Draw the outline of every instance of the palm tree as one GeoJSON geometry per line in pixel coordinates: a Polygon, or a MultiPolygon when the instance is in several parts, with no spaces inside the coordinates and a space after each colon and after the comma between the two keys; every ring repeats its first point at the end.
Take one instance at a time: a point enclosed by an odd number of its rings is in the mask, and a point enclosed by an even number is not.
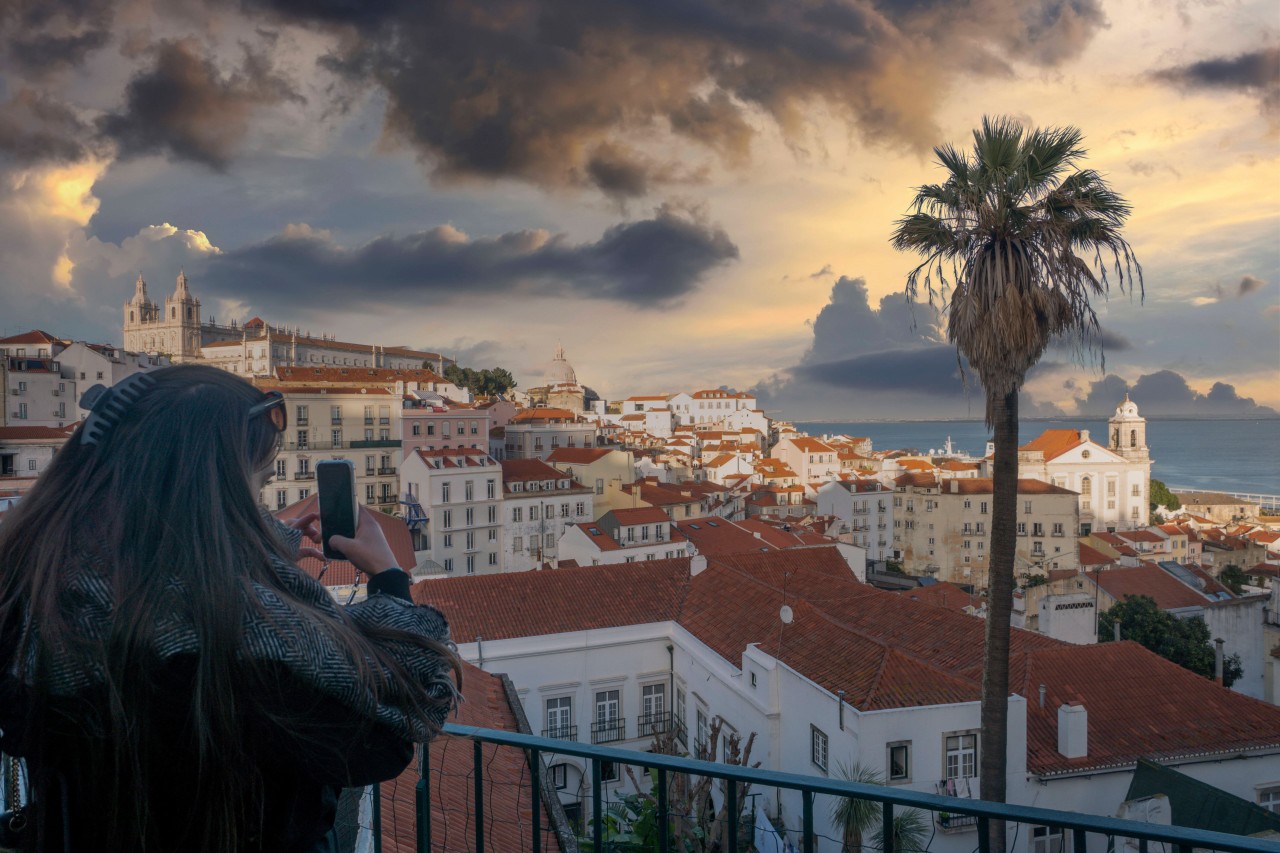
{"type": "MultiPolygon", "coordinates": [[[[834,825],[842,832],[842,853],[859,853],[862,847],[864,834],[880,819],[881,807],[877,801],[844,797],[836,800],[831,808],[831,818],[834,825]]],[[[836,769],[840,777],[846,781],[872,785],[884,785],[884,780],[879,772],[858,762],[850,764],[839,764],[836,769]]]]}
{"type": "MultiPolygon", "coordinates": [[[[1027,373],[1055,338],[1066,338],[1082,353],[1092,350],[1099,324],[1089,299],[1107,294],[1110,270],[1121,290],[1142,288],[1142,268],[1120,232],[1132,209],[1095,171],[1075,168],[1084,155],[1081,132],[1074,127],[1026,130],[1010,118],[984,118],[969,154],[944,144],[933,151],[947,173],[945,182],[918,187],[910,214],[899,220],[891,240],[895,248],[924,256],[924,261],[907,276],[907,296],[941,301],[948,314],[948,337],[981,381],[986,397],[986,423],[994,432],[993,495],[989,593],[981,714],[981,793],[986,800],[1004,801],[1007,734],[1008,663],[1014,562],[1017,490],[1018,395],[1027,373]]],[[[1005,847],[1003,822],[991,821],[991,851],[1002,853],[1005,847]]]]}

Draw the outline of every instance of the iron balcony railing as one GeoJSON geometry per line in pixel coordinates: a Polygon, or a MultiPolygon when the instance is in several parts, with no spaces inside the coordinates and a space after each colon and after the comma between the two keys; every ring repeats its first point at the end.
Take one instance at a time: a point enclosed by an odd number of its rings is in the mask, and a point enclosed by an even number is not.
{"type": "Polygon", "coordinates": [[[609,743],[625,739],[625,718],[618,717],[596,721],[591,724],[591,743],[596,744],[609,743]]]}
{"type": "MultiPolygon", "coordinates": [[[[590,820],[584,819],[584,831],[594,851],[607,851],[603,773],[606,766],[615,774],[617,765],[632,765],[646,770],[657,798],[658,853],[676,850],[670,831],[675,816],[668,801],[672,774],[707,777],[752,786],[759,790],[784,789],[801,794],[800,831],[790,833],[800,853],[815,853],[819,839],[815,831],[815,814],[829,806],[830,798],[852,798],[879,803],[884,826],[892,827],[901,809],[917,809],[944,816],[949,827],[969,818],[977,824],[977,853],[989,853],[989,825],[992,820],[1071,831],[1062,852],[1087,853],[1090,835],[1116,850],[1117,839],[1135,839],[1143,852],[1154,842],[1164,844],[1171,853],[1192,853],[1196,849],[1240,853],[1276,853],[1277,843],[1266,839],[1040,808],[953,797],[875,785],[581,743],[447,723],[443,734],[472,742],[470,814],[465,816],[473,853],[502,850],[493,837],[500,828],[485,810],[493,805],[494,791],[487,792],[485,744],[522,750],[529,770],[526,795],[535,801],[528,813],[528,825],[520,824],[521,848],[543,853],[545,834],[543,810],[538,803],[557,796],[545,782],[543,756],[576,756],[590,769],[590,820]]],[[[439,849],[433,834],[432,750],[452,748],[449,743],[422,746],[413,806],[416,853],[427,853],[439,849]]],[[[738,832],[741,819],[740,784],[724,784],[722,789],[728,825],[723,853],[746,853],[738,832]]],[[[382,801],[381,786],[373,785],[370,828],[374,853],[383,851],[382,801]]],[[[897,853],[899,847],[892,831],[885,838],[881,853],[897,853]]]]}
{"type": "Polygon", "coordinates": [[[578,737],[578,725],[562,725],[554,727],[544,728],[541,733],[544,738],[573,741],[576,741],[578,737]]]}
{"type": "Polygon", "coordinates": [[[669,712],[653,712],[639,715],[637,721],[637,737],[651,737],[658,734],[662,734],[672,731],[673,725],[673,715],[669,712]]]}

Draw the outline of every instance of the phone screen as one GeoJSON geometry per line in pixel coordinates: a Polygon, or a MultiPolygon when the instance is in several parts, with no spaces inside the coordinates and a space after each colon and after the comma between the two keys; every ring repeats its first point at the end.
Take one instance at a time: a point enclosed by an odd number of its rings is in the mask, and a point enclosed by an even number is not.
{"type": "Polygon", "coordinates": [[[357,521],[357,506],[355,498],[354,464],[348,460],[324,460],[316,464],[316,471],[323,552],[327,559],[343,559],[344,555],[330,546],[329,540],[333,534],[351,538],[355,536],[357,521]]]}

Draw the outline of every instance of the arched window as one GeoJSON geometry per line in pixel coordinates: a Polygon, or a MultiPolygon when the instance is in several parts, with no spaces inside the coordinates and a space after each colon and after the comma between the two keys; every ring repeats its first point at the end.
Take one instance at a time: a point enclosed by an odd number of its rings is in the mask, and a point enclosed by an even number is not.
{"type": "Polygon", "coordinates": [[[130,311],[130,313],[129,318],[131,323],[135,322],[135,316],[133,311],[130,311]]]}
{"type": "Polygon", "coordinates": [[[171,307],[171,319],[176,319],[176,307],[171,307]]]}
{"type": "Polygon", "coordinates": [[[1136,429],[1131,430],[1130,437],[1130,448],[1137,448],[1137,433],[1136,429]]]}
{"type": "Polygon", "coordinates": [[[1113,448],[1120,448],[1120,432],[1119,428],[1116,428],[1113,433],[1113,448]]]}
{"type": "Polygon", "coordinates": [[[1091,493],[1091,479],[1088,475],[1081,478],[1081,495],[1087,495],[1091,493]]]}

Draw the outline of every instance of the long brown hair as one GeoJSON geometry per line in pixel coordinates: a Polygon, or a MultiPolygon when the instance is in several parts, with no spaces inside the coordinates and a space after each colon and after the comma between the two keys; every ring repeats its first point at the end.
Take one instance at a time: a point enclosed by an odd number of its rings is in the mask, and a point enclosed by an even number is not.
{"type": "MultiPolygon", "coordinates": [[[[379,636],[357,629],[347,618],[300,599],[281,582],[272,558],[286,558],[284,544],[259,508],[252,486],[255,474],[271,464],[279,437],[268,417],[247,417],[250,406],[265,399],[263,393],[242,379],[210,367],[184,365],[153,371],[154,385],[129,406],[103,440],[85,445],[78,429],[0,528],[0,672],[22,674],[33,687],[29,728],[33,760],[48,752],[60,723],[86,733],[93,745],[81,758],[108,816],[97,845],[106,850],[172,849],[173,839],[159,838],[147,794],[175,762],[174,744],[157,743],[151,723],[176,709],[190,721],[196,790],[189,791],[190,813],[182,849],[210,853],[228,853],[243,848],[262,825],[259,758],[245,753],[245,735],[255,714],[271,714],[258,700],[277,673],[237,652],[245,620],[266,618],[253,586],[265,586],[287,602],[296,618],[346,652],[371,694],[381,697],[393,681],[406,713],[421,720],[445,701],[419,686],[379,647],[379,636]],[[100,638],[87,638],[68,616],[68,567],[98,567],[111,586],[109,624],[100,638]],[[173,685],[159,683],[155,640],[163,620],[177,617],[193,627],[199,644],[189,688],[175,699],[173,685]],[[69,659],[104,682],[107,707],[76,708],[76,719],[50,720],[55,705],[46,686],[55,655],[62,666],[69,659]]],[[[453,652],[438,642],[390,631],[389,638],[410,641],[458,666],[453,652]]],[[[53,778],[35,775],[37,801],[51,802],[53,778]]]]}

